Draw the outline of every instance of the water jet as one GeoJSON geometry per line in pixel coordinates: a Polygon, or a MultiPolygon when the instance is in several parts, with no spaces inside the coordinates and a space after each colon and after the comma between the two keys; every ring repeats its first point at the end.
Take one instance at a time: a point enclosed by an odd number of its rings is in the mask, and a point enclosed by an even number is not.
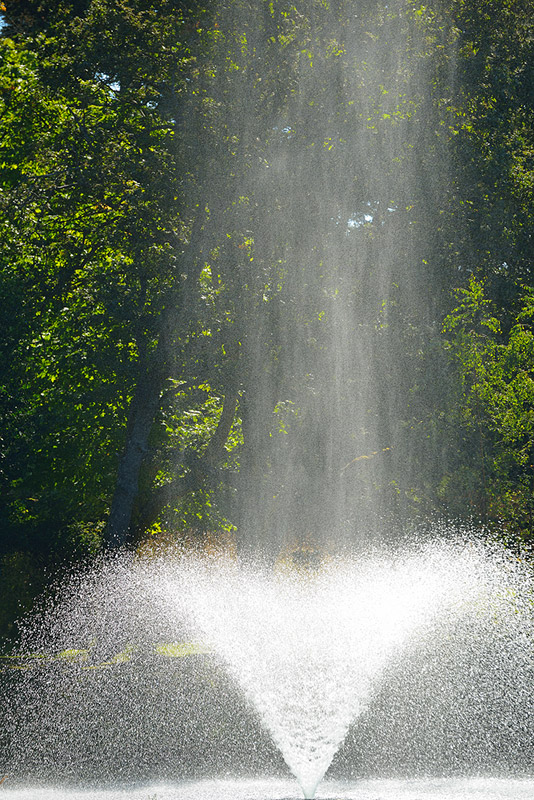
{"type": "MultiPolygon", "coordinates": [[[[296,797],[425,800],[516,799],[534,795],[533,760],[534,582],[528,560],[491,541],[482,525],[433,524],[435,518],[453,518],[464,474],[446,436],[454,427],[438,389],[453,369],[441,336],[450,301],[433,297],[469,280],[487,253],[480,232],[497,226],[475,224],[474,252],[448,232],[474,203],[461,181],[460,155],[475,172],[484,207],[499,163],[516,179],[503,206],[527,192],[526,133],[517,125],[513,155],[491,151],[492,139],[478,117],[495,112],[493,95],[463,95],[458,57],[467,75],[485,54],[446,11],[397,0],[386,2],[232,2],[218,8],[208,30],[181,5],[169,29],[185,39],[175,46],[169,33],[151,60],[169,83],[143,79],[135,66],[123,86],[99,66],[92,79],[84,58],[79,97],[61,111],[60,119],[103,120],[102,132],[127,119],[118,137],[104,162],[113,178],[109,204],[99,175],[94,198],[76,176],[90,165],[91,136],[84,136],[61,192],[75,184],[82,204],[67,220],[53,215],[70,204],[61,193],[51,202],[47,182],[64,158],[36,164],[35,186],[45,186],[43,202],[28,199],[28,238],[40,243],[39,221],[51,213],[50,236],[63,235],[52,288],[37,285],[38,300],[77,280],[82,321],[71,321],[76,346],[56,344],[61,317],[28,344],[27,352],[55,351],[35,368],[45,385],[34,426],[66,363],[87,333],[89,365],[94,339],[114,361],[108,370],[86,367],[79,382],[98,410],[101,397],[89,394],[96,369],[112,420],[128,402],[133,417],[123,431],[127,441],[112,509],[109,543],[123,542],[136,511],[138,479],[155,439],[161,463],[146,467],[145,533],[161,525],[172,542],[186,538],[180,503],[188,493],[216,492],[227,533],[235,522],[240,539],[240,559],[177,550],[109,553],[67,579],[21,622],[18,648],[2,657],[1,793],[7,798],[169,798],[195,800],[296,797]],[[121,218],[131,207],[141,216],[151,207],[153,238],[143,251],[143,220],[121,218]],[[96,252],[105,251],[90,280],[69,265],[79,247],[84,270],[96,252]],[[106,394],[117,368],[121,399],[106,394]],[[116,213],[119,227],[107,241],[100,238],[116,213]],[[179,181],[162,178],[168,163],[181,170],[179,181]],[[89,236],[84,220],[103,219],[89,236]],[[152,157],[159,182],[148,182],[152,157]],[[173,210],[155,203],[162,191],[173,210]]],[[[113,28],[153,43],[164,13],[133,2],[113,4],[113,28]]],[[[475,378],[458,443],[484,457],[483,425],[472,410],[486,399],[475,378]]],[[[52,41],[100,42],[104,3],[80,4],[91,11],[52,41]]],[[[503,383],[523,344],[499,375],[499,420],[512,393],[516,411],[524,403],[503,383]]],[[[22,520],[38,497],[25,499],[14,481],[12,514],[22,520]]],[[[531,479],[526,443],[512,464],[525,487],[531,479]]],[[[506,254],[520,218],[513,216],[501,246],[506,254]]],[[[509,267],[501,258],[486,269],[500,279],[509,267]]],[[[94,482],[99,507],[110,481],[94,482]]],[[[483,74],[489,81],[500,62],[496,56],[483,74]]],[[[479,346],[463,366],[483,362],[479,346]]],[[[499,325],[484,318],[482,338],[499,325]]],[[[84,442],[92,442],[91,426],[84,416],[84,442]]],[[[446,384],[453,397],[462,379],[446,384]]],[[[531,372],[524,369],[521,399],[531,372]]],[[[26,286],[28,258],[18,292],[26,286]]]]}
{"type": "MultiPolygon", "coordinates": [[[[509,797],[518,777],[527,775],[531,757],[533,632],[531,578],[524,565],[501,551],[472,542],[436,541],[427,545],[328,561],[321,570],[278,572],[208,557],[115,558],[63,588],[57,602],[25,629],[6,711],[10,759],[4,771],[31,781],[72,783],[71,789],[58,790],[57,797],[76,797],[76,782],[146,781],[156,776],[172,780],[176,798],[207,786],[197,779],[233,769],[243,776],[285,772],[275,746],[308,799],[315,796],[328,769],[342,781],[377,765],[385,777],[375,796],[387,796],[397,771],[418,774],[462,771],[510,774],[509,797]]],[[[443,796],[455,798],[452,776],[443,796]]],[[[25,796],[6,785],[6,797],[25,796]]],[[[346,796],[359,797],[357,782],[346,796]]]]}

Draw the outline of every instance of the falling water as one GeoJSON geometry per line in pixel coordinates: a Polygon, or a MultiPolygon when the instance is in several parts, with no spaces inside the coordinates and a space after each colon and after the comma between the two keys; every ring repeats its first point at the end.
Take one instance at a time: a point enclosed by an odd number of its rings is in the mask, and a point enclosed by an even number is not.
{"type": "Polygon", "coordinates": [[[438,618],[441,625],[450,624],[451,617],[470,614],[473,606],[485,614],[506,606],[501,573],[485,561],[478,550],[460,552],[437,545],[422,552],[389,558],[366,556],[355,562],[332,564],[319,573],[269,574],[212,565],[195,569],[193,582],[177,579],[168,599],[187,597],[192,615],[206,639],[215,648],[254,705],[308,799],[312,797],[349,728],[369,702],[389,661],[401,658],[403,646],[410,637],[424,635],[427,625],[438,618]]]}
{"type": "Polygon", "coordinates": [[[14,691],[5,701],[10,762],[5,771],[40,783],[148,780],[155,776],[172,780],[213,775],[283,773],[274,745],[308,797],[312,797],[334,758],[334,775],[352,776],[364,767],[359,749],[370,759],[387,758],[384,775],[396,775],[408,740],[414,743],[413,764],[447,772],[452,765],[435,757],[436,729],[443,745],[447,738],[443,723],[454,730],[456,763],[469,759],[471,772],[525,773],[533,730],[531,687],[533,655],[531,581],[523,563],[474,542],[453,543],[435,540],[432,544],[328,561],[320,569],[305,569],[282,563],[277,570],[253,569],[228,560],[165,554],[164,558],[116,558],[63,588],[57,602],[27,624],[19,657],[11,662],[14,691]],[[416,718],[422,701],[424,720],[416,718]]]}
{"type": "MultiPolygon", "coordinates": [[[[236,152],[242,152],[243,197],[230,195],[227,217],[238,233],[207,230],[204,252],[242,257],[231,278],[251,288],[240,324],[243,417],[258,442],[242,466],[242,489],[229,514],[239,525],[244,550],[270,557],[270,567],[170,553],[150,559],[122,553],[72,577],[22,625],[20,650],[2,661],[7,695],[2,698],[4,771],[11,779],[0,790],[10,797],[26,796],[25,784],[80,786],[164,780],[172,786],[151,793],[174,798],[250,797],[249,783],[197,784],[202,778],[268,775],[283,777],[274,789],[258,783],[264,798],[294,791],[286,780],[292,772],[307,798],[315,796],[328,769],[337,780],[353,781],[373,771],[385,781],[335,789],[338,797],[396,798],[526,797],[533,783],[518,780],[529,772],[534,754],[532,575],[517,558],[450,530],[425,532],[426,545],[402,544],[380,517],[403,516],[411,486],[404,473],[422,463],[431,471],[441,456],[417,432],[408,407],[421,380],[418,349],[406,342],[423,330],[439,330],[430,262],[436,245],[411,218],[411,208],[436,210],[449,185],[447,146],[425,123],[424,110],[434,86],[431,46],[440,53],[457,35],[437,24],[429,35],[419,18],[408,23],[399,2],[346,4],[343,31],[325,2],[317,5],[308,47],[295,55],[301,67],[277,119],[243,117],[243,109],[269,107],[251,67],[214,74],[212,111],[236,152]],[[324,558],[316,568],[299,567],[271,557],[293,541],[309,535],[324,558]],[[434,786],[397,781],[398,775],[474,775],[490,775],[464,791],[457,776],[434,786]],[[313,47],[324,54],[311,66],[313,47]]],[[[207,125],[204,114],[184,123],[190,141],[207,125]]],[[[50,790],[52,797],[76,797],[77,788],[50,790]]]]}

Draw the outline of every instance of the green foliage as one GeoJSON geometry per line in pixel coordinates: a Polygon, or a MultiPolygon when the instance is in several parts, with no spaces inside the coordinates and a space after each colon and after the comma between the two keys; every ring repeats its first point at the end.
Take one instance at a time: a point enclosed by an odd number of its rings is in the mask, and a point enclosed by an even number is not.
{"type": "Polygon", "coordinates": [[[13,550],[3,555],[0,560],[0,639],[8,640],[14,637],[16,633],[14,622],[30,608],[36,592],[42,588],[42,581],[39,566],[28,552],[13,550]]]}
{"type": "Polygon", "coordinates": [[[35,0],[10,0],[0,41],[0,399],[0,556],[4,565],[0,586],[6,632],[16,611],[10,594],[26,608],[46,573],[71,560],[90,558],[103,543],[131,541],[155,530],[184,538],[193,528],[200,538],[211,530],[282,529],[289,517],[311,530],[328,529],[331,507],[342,496],[348,524],[363,529],[377,507],[401,521],[435,515],[503,520],[509,536],[532,536],[533,458],[533,296],[531,291],[534,154],[532,10],[527,0],[369,2],[303,2],[235,0],[225,4],[90,0],[43,5],[35,0]],[[361,381],[362,358],[373,364],[367,387],[361,381]],[[336,419],[335,433],[325,422],[326,413],[336,419]],[[349,364],[344,374],[332,353],[349,364]]]}
{"type": "Polygon", "coordinates": [[[525,287],[522,307],[507,336],[502,337],[498,320],[491,314],[491,304],[485,297],[483,284],[471,278],[469,288],[458,293],[462,303],[445,319],[444,329],[448,338],[448,347],[462,381],[462,393],[459,397],[458,424],[478,437],[481,462],[478,471],[479,480],[483,481],[485,512],[490,520],[504,523],[511,534],[531,539],[534,533],[533,506],[534,470],[533,458],[534,424],[534,313],[532,288],[525,287]]]}

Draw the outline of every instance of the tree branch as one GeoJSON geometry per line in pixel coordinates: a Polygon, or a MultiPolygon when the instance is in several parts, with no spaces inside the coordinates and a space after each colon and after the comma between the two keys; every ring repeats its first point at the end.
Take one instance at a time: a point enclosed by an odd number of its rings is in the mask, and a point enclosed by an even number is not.
{"type": "Polygon", "coordinates": [[[235,417],[239,397],[238,388],[233,388],[225,394],[222,413],[216,429],[210,441],[200,457],[190,452],[188,461],[189,471],[187,475],[173,480],[152,490],[148,499],[139,512],[135,527],[137,540],[154,523],[165,507],[174,503],[180,498],[204,485],[209,486],[224,479],[226,470],[216,468],[225,455],[224,446],[227,440],[235,417]]]}

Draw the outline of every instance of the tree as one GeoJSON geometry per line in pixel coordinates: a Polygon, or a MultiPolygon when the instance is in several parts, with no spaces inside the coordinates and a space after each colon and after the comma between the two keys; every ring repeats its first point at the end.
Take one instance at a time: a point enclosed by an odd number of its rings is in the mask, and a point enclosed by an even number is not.
{"type": "Polygon", "coordinates": [[[27,0],[8,4],[3,75],[4,206],[15,210],[3,223],[4,294],[10,306],[24,311],[5,323],[5,541],[30,539],[49,552],[51,520],[59,520],[66,548],[130,543],[155,529],[238,527],[242,542],[289,537],[343,527],[363,534],[376,523],[376,509],[403,520],[412,515],[462,513],[444,488],[448,476],[465,464],[471,470],[471,431],[452,438],[459,377],[443,346],[442,319],[454,311],[451,288],[466,288],[474,272],[481,274],[505,336],[515,326],[529,269],[531,116],[526,105],[531,49],[531,18],[523,2],[470,4],[449,0],[423,5],[400,2],[337,3],[233,0],[221,10],[202,3],[95,0],[45,8],[27,0]]]}
{"type": "MultiPolygon", "coordinates": [[[[265,288],[265,280],[249,281],[250,247],[242,231],[250,161],[261,160],[261,143],[247,135],[235,138],[233,107],[260,77],[240,62],[248,58],[241,33],[212,19],[204,6],[180,8],[164,3],[160,7],[96,2],[37,19],[10,12],[11,29],[25,29],[19,49],[33,57],[32,79],[45,105],[53,95],[57,113],[52,125],[33,132],[32,149],[42,144],[37,167],[28,151],[28,139],[20,139],[21,155],[28,177],[24,185],[13,181],[5,200],[22,208],[15,224],[26,263],[37,263],[45,245],[46,265],[34,290],[39,297],[40,336],[48,343],[42,373],[49,396],[60,397],[58,389],[75,384],[83,397],[80,371],[66,377],[63,363],[73,353],[86,358],[88,346],[100,360],[95,369],[81,369],[84,380],[106,385],[113,434],[127,434],[104,539],[118,545],[134,534],[134,515],[142,527],[171,489],[176,496],[202,486],[226,452],[224,447],[233,421],[239,384],[234,371],[239,352],[234,313],[244,290],[250,297],[247,307],[255,307],[254,293],[265,288]],[[176,458],[176,414],[184,416],[184,384],[189,392],[190,413],[210,407],[198,439],[176,458]],[[174,457],[168,489],[163,490],[161,467],[155,470],[156,486],[139,509],[142,465],[149,474],[159,458],[169,466],[174,457]],[[220,74],[213,67],[215,57],[226,65],[220,74]],[[133,45],[126,55],[121,44],[125,40],[133,45]],[[106,374],[117,376],[114,389],[106,374]],[[208,445],[205,432],[215,431],[208,445]]],[[[258,22],[276,27],[276,12],[237,3],[250,37],[258,22]]],[[[116,441],[104,445],[107,457],[97,470],[110,478],[116,441]]],[[[77,404],[74,419],[83,413],[91,427],[96,409],[93,402],[83,409],[77,404]]],[[[258,85],[258,103],[264,103],[268,114],[274,100],[258,85]]],[[[42,401],[34,398],[30,414],[42,414],[42,401]]],[[[63,450],[61,462],[68,473],[70,460],[63,450]]],[[[21,102],[31,102],[26,86],[21,102]]],[[[6,237],[6,248],[13,248],[13,238],[6,237]]],[[[30,374],[36,368],[26,360],[30,374]]]]}
{"type": "Polygon", "coordinates": [[[522,308],[509,332],[503,335],[499,321],[492,313],[492,302],[486,298],[483,285],[472,278],[468,289],[457,292],[461,303],[445,320],[449,350],[461,378],[462,394],[459,399],[456,423],[472,440],[477,462],[469,484],[479,484],[472,500],[474,514],[495,525],[505,525],[505,534],[513,541],[519,538],[529,541],[534,533],[533,521],[532,491],[534,484],[533,450],[534,418],[534,340],[532,328],[533,302],[531,288],[524,287],[522,308]]]}

